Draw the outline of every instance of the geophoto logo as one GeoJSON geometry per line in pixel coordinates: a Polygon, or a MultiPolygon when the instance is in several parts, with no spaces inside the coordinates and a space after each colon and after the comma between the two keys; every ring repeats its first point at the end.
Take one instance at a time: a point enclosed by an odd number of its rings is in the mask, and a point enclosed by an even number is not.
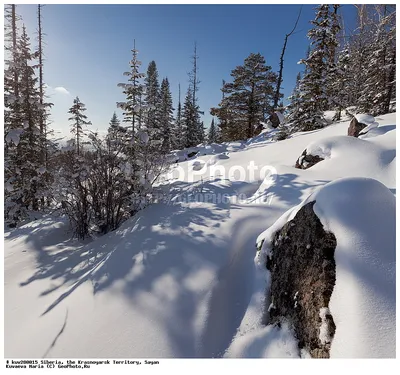
{"type": "Polygon", "coordinates": [[[237,204],[271,204],[274,195],[270,188],[275,184],[278,177],[276,169],[272,166],[267,165],[260,168],[251,160],[246,167],[239,165],[232,165],[228,167],[221,165],[210,164],[207,162],[196,160],[185,165],[175,165],[166,175],[164,180],[171,182],[180,182],[191,185],[182,193],[155,195],[155,200],[167,203],[174,203],[181,202],[185,203],[196,202],[201,203],[224,204],[232,203],[237,204]],[[224,183],[233,184],[231,189],[227,188],[225,192],[220,192],[220,190],[215,188],[215,182],[220,182],[224,183]]]}

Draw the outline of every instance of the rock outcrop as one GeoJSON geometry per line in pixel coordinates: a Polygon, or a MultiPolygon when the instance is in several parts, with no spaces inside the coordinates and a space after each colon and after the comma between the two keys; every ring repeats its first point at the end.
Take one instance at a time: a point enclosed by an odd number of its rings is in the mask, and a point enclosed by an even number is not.
{"type": "Polygon", "coordinates": [[[363,129],[367,127],[367,125],[358,121],[356,117],[353,117],[353,118],[350,123],[348,130],[348,136],[358,137],[363,129]]]}
{"type": "Polygon", "coordinates": [[[315,155],[307,154],[307,150],[304,150],[302,154],[297,160],[295,166],[295,168],[302,169],[307,169],[311,167],[324,159],[317,155],[315,155]]]}
{"type": "Polygon", "coordinates": [[[292,326],[299,342],[299,349],[305,348],[314,358],[329,358],[330,345],[336,329],[334,318],[330,313],[328,308],[335,281],[335,267],[334,253],[336,246],[336,239],[333,233],[326,232],[313,209],[315,201],[307,204],[300,209],[294,219],[290,221],[279,231],[275,234],[271,248],[271,255],[267,257],[266,265],[271,274],[270,303],[267,319],[269,324],[280,324],[285,321],[289,322],[292,326]]]}

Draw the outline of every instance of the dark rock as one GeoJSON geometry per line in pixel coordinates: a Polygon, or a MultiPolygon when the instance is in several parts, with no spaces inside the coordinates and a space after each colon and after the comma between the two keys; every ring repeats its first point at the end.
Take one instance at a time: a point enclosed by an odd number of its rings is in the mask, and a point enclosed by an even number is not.
{"type": "Polygon", "coordinates": [[[187,154],[188,159],[189,158],[191,158],[197,155],[198,151],[194,151],[187,154]]]}
{"type": "Polygon", "coordinates": [[[359,122],[358,121],[354,116],[350,123],[348,130],[348,136],[358,137],[360,134],[361,130],[362,130],[368,126],[364,124],[359,122]]]}
{"type": "Polygon", "coordinates": [[[273,128],[277,128],[280,124],[280,121],[278,116],[275,112],[271,114],[268,119],[271,123],[273,128]]]}
{"type": "Polygon", "coordinates": [[[307,169],[311,167],[324,159],[319,156],[315,155],[307,154],[307,150],[304,150],[302,154],[297,160],[295,166],[295,168],[302,169],[307,169]]]}
{"type": "Polygon", "coordinates": [[[293,328],[299,343],[299,348],[306,348],[312,357],[323,358],[329,358],[330,345],[336,329],[334,318],[329,312],[328,307],[330,299],[335,283],[336,276],[334,254],[336,246],[336,237],[331,233],[325,231],[313,208],[315,201],[307,204],[301,208],[294,218],[275,234],[271,249],[271,254],[268,258],[266,265],[271,274],[271,286],[269,299],[271,303],[267,317],[269,324],[280,324],[286,320],[293,328]],[[323,317],[327,342],[320,342],[320,329],[322,322],[320,314],[322,308],[326,308],[323,317]]]}
{"type": "Polygon", "coordinates": [[[285,131],[284,130],[280,131],[275,137],[275,140],[279,141],[287,139],[289,136],[289,134],[285,131]]]}
{"type": "Polygon", "coordinates": [[[258,125],[258,127],[257,125],[254,133],[254,137],[255,136],[259,135],[264,128],[265,127],[261,124],[258,125]]]}

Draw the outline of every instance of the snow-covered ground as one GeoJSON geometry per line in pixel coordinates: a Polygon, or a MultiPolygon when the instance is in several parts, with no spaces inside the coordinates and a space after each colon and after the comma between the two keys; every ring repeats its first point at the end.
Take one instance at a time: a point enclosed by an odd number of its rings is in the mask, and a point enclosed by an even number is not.
{"type": "MultiPolygon", "coordinates": [[[[395,319],[394,219],[395,173],[395,113],[375,118],[380,125],[358,139],[346,137],[349,120],[334,124],[322,130],[297,134],[283,141],[273,142],[273,130],[268,130],[249,141],[199,147],[196,157],[175,164],[159,183],[160,202],[148,207],[126,222],[117,230],[86,244],[70,239],[66,222],[61,218],[41,217],[16,229],[5,229],[5,357],[31,358],[40,357],[72,358],[221,357],[307,357],[307,353],[299,353],[296,341],[289,327],[264,327],[261,323],[263,305],[268,276],[266,270],[255,267],[256,239],[269,234],[264,231],[280,219],[273,228],[278,229],[300,204],[308,198],[317,200],[315,209],[323,224],[338,236],[336,255],[338,284],[332,296],[330,309],[336,321],[337,333],[332,344],[332,356],[394,356],[393,335],[388,329],[395,319]],[[326,159],[307,170],[294,169],[296,160],[306,148],[326,159]]],[[[177,152],[180,161],[188,157],[186,152],[177,152]]]]}

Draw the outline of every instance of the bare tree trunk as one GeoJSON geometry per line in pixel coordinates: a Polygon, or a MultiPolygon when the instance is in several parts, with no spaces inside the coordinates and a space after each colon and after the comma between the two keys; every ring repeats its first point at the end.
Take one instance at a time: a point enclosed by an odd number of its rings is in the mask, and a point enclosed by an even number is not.
{"type": "MultiPolygon", "coordinates": [[[[43,58],[42,39],[43,35],[42,32],[42,28],[41,9],[43,5],[38,4],[38,34],[39,74],[39,102],[41,107],[39,117],[40,139],[40,145],[41,151],[40,160],[41,166],[44,166],[46,170],[45,175],[45,181],[48,185],[47,159],[47,132],[45,129],[45,111],[43,106],[44,104],[43,76],[43,58]]],[[[41,196],[41,202],[43,209],[45,205],[45,198],[41,196]]]]}
{"type": "Polygon", "coordinates": [[[279,71],[277,84],[275,93],[274,97],[273,110],[274,110],[278,107],[278,103],[280,98],[280,90],[283,79],[283,70],[284,56],[286,49],[288,39],[294,32],[297,26],[301,13],[302,8],[300,8],[297,19],[293,28],[290,32],[290,33],[286,34],[280,58],[280,67],[279,71]]]}
{"type": "Polygon", "coordinates": [[[197,58],[198,60],[197,51],[197,43],[195,42],[194,46],[193,65],[193,108],[195,108],[196,104],[196,91],[198,90],[197,85],[197,58]]]}

